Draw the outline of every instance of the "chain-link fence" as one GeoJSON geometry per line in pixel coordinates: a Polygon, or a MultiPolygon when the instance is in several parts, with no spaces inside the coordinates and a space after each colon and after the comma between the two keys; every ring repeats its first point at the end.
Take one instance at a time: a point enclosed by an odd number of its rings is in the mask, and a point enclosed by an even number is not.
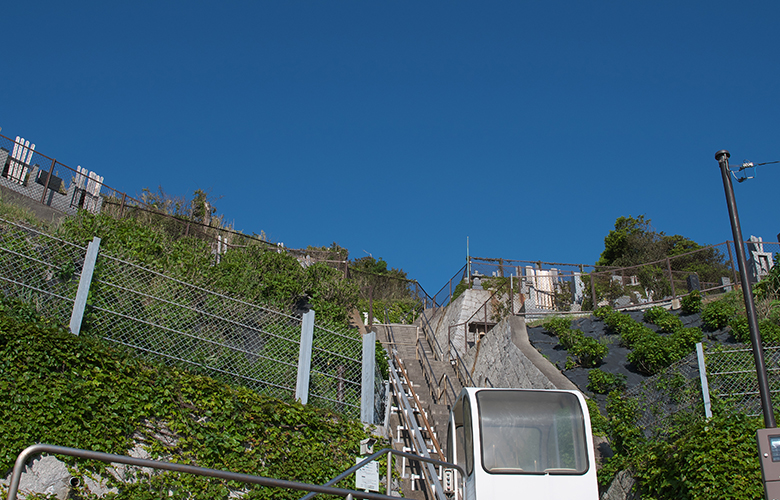
{"type": "MultiPolygon", "coordinates": [[[[154,357],[167,363],[181,365],[272,396],[291,399],[295,397],[302,329],[302,319],[214,292],[119,259],[101,252],[97,259],[90,287],[89,300],[82,324],[82,331],[134,350],[138,354],[154,357]]],[[[86,249],[40,232],[6,221],[0,221],[0,283],[4,295],[19,298],[37,306],[39,312],[67,325],[73,311],[82,268],[85,264],[86,249]]],[[[310,403],[333,409],[353,418],[359,417],[362,356],[362,342],[358,331],[314,325],[309,391],[310,403]]]]}
{"type": "Polygon", "coordinates": [[[666,435],[675,424],[675,420],[682,416],[696,412],[703,415],[702,407],[703,402],[697,354],[694,353],[678,361],[661,372],[627,391],[626,395],[634,399],[637,404],[637,418],[636,423],[644,432],[647,437],[666,435]]]}
{"type": "Polygon", "coordinates": [[[309,401],[314,403],[318,406],[331,408],[346,414],[356,416],[360,414],[362,372],[362,345],[359,334],[349,334],[315,324],[313,340],[311,378],[309,390],[309,401]]]}
{"type": "MultiPolygon", "coordinates": [[[[752,348],[741,344],[732,348],[710,349],[707,354],[707,366],[710,394],[714,397],[732,407],[737,411],[752,416],[762,415],[762,408],[752,348]]],[[[780,391],[780,346],[764,346],[764,355],[770,392],[777,408],[779,401],[777,396],[780,391]]]]}
{"type": "Polygon", "coordinates": [[[63,324],[68,324],[78,288],[78,280],[84,261],[85,249],[41,232],[7,221],[0,219],[0,285],[5,296],[18,298],[36,306],[41,313],[63,324]]]}
{"type": "Polygon", "coordinates": [[[260,392],[279,397],[294,397],[301,329],[301,319],[215,293],[101,253],[91,287],[92,300],[85,316],[85,328],[109,340],[170,362],[187,364],[212,375],[218,375],[260,392]]]}
{"type": "MultiPolygon", "coordinates": [[[[639,385],[627,391],[625,395],[632,398],[637,402],[638,417],[636,423],[648,436],[665,436],[679,419],[692,415],[704,416],[704,399],[702,393],[697,355],[694,353],[672,365],[639,385]]],[[[726,347],[719,345],[708,345],[704,350],[709,396],[730,411],[756,417],[763,413],[752,348],[747,345],[737,345],[726,347]]],[[[763,346],[770,392],[777,408],[780,404],[780,346],[763,346]]]]}

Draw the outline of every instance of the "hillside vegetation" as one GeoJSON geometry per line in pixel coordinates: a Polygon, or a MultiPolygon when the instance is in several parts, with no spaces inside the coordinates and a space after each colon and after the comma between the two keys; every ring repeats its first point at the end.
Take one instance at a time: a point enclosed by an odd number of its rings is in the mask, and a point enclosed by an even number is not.
{"type": "MultiPolygon", "coordinates": [[[[8,397],[0,398],[0,472],[9,473],[17,454],[34,443],[47,443],[126,455],[139,442],[155,458],[236,472],[322,484],[355,463],[360,440],[368,437],[361,424],[327,411],[297,403],[262,397],[247,389],[231,387],[210,378],[144,361],[90,336],[76,336],[38,315],[31,306],[4,297],[0,303],[0,392],[8,397]]],[[[123,484],[111,479],[110,483],[121,489],[107,498],[228,498],[231,490],[249,490],[245,498],[299,498],[301,493],[234,484],[187,475],[163,474],[142,478],[139,482],[123,484]]],[[[90,470],[110,479],[102,464],[78,464],[81,472],[90,470]]]]}

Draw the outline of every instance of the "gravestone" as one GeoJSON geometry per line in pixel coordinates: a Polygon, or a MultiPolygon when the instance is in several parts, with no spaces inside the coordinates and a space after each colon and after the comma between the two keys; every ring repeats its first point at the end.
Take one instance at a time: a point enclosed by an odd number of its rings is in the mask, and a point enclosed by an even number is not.
{"type": "Polygon", "coordinates": [[[581,278],[581,273],[575,272],[573,276],[572,295],[574,305],[575,304],[581,305],[584,300],[585,287],[584,283],[581,278]]]}
{"type": "Polygon", "coordinates": [[[748,262],[749,276],[752,283],[756,283],[766,276],[774,265],[772,253],[764,251],[762,238],[751,235],[747,245],[750,256],[748,262]]]}
{"type": "Polygon", "coordinates": [[[732,291],[731,281],[730,278],[726,277],[720,277],[720,282],[723,292],[728,292],[732,291]]]}
{"type": "Polygon", "coordinates": [[[701,291],[699,276],[695,274],[690,274],[686,279],[687,287],[689,292],[695,291],[701,291]]]}

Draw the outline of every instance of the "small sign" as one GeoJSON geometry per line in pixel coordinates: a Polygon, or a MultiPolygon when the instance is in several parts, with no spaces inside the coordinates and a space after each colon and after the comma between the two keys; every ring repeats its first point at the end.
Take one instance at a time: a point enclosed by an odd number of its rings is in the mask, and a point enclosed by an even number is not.
{"type": "MultiPolygon", "coordinates": [[[[377,461],[371,461],[359,469],[355,473],[356,489],[370,491],[379,491],[379,465],[377,461]]],[[[365,458],[356,458],[356,464],[361,462],[365,458]]]]}

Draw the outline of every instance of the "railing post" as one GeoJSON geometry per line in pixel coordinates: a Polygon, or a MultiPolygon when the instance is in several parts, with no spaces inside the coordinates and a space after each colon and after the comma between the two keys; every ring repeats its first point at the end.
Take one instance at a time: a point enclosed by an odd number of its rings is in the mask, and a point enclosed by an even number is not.
{"type": "Polygon", "coordinates": [[[41,204],[45,204],[46,195],[48,191],[51,178],[56,163],[56,159],[52,159],[52,163],[46,178],[43,191],[40,202],[41,204]]]}
{"type": "Polygon", "coordinates": [[[671,287],[672,299],[677,299],[676,295],[674,281],[673,274],[669,257],[667,257],[666,260],[667,268],[669,272],[670,281],[671,287]]]}
{"type": "Polygon", "coordinates": [[[371,330],[362,337],[362,370],[361,393],[361,422],[368,424],[374,424],[374,392],[375,364],[376,332],[371,330]]]}
{"type": "Polygon", "coordinates": [[[301,337],[298,362],[298,369],[295,399],[299,401],[303,404],[307,404],[309,388],[312,354],[315,311],[311,309],[302,316],[301,333],[301,337]]]}
{"type": "Polygon", "coordinates": [[[80,278],[76,297],[75,299],[70,322],[70,331],[75,335],[79,335],[91,283],[99,250],[100,238],[94,237],[92,242],[89,243],[85,257],[85,259],[80,278]]]}

